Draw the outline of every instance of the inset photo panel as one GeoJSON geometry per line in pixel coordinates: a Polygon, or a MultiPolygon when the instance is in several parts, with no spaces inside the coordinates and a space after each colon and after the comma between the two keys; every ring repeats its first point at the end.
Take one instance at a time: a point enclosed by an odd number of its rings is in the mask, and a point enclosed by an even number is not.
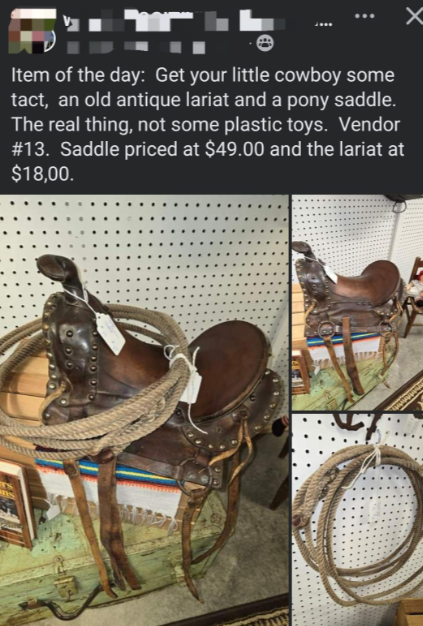
{"type": "Polygon", "coordinates": [[[423,372],[423,195],[378,195],[292,195],[292,338],[291,353],[292,411],[358,410],[371,411],[422,411],[423,372]]]}

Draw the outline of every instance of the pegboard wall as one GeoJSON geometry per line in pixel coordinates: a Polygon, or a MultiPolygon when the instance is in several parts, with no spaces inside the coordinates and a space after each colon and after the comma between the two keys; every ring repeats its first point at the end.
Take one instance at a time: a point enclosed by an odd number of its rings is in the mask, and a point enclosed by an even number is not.
{"type": "Polygon", "coordinates": [[[420,199],[407,202],[407,209],[402,213],[398,215],[393,240],[392,251],[390,260],[397,264],[405,281],[408,282],[416,257],[419,256],[423,258],[423,199],[420,199]]]}
{"type": "MultiPolygon", "coordinates": [[[[335,522],[334,545],[335,561],[339,567],[356,567],[373,563],[386,557],[405,539],[413,524],[416,508],[414,491],[405,473],[399,467],[381,466],[367,471],[346,494],[339,506],[335,522]],[[370,503],[377,498],[381,501],[381,517],[375,521],[370,515],[370,503]]],[[[292,565],[292,603],[293,611],[292,626],[392,626],[397,605],[377,607],[362,604],[350,607],[343,607],[335,603],[326,592],[319,574],[306,564],[293,540],[292,565]]],[[[355,432],[339,429],[331,414],[295,414],[292,418],[292,489],[293,497],[306,479],[335,452],[350,445],[365,443],[366,432],[373,419],[373,414],[356,414],[354,422],[362,421],[366,427],[355,432]]],[[[402,449],[419,463],[423,463],[423,422],[412,415],[393,415],[385,414],[377,424],[382,436],[389,432],[387,445],[402,449]]],[[[373,586],[372,590],[381,591],[403,581],[420,567],[423,559],[423,540],[408,565],[390,579],[373,586]]],[[[314,537],[317,529],[316,519],[321,508],[320,502],[312,519],[314,537]]],[[[366,594],[368,590],[364,586],[359,593],[366,594]]],[[[378,441],[375,433],[372,438],[372,443],[378,441]]]]}
{"type": "Polygon", "coordinates": [[[36,270],[36,259],[43,254],[57,254],[72,258],[80,268],[88,289],[104,302],[128,304],[167,312],[175,318],[191,341],[207,328],[226,320],[239,319],[256,324],[267,334],[273,346],[274,363],[285,382],[285,398],[287,398],[288,342],[287,322],[289,266],[289,196],[75,196],[0,196],[0,274],[3,296],[0,303],[0,328],[3,333],[40,316],[47,296],[60,289],[59,283],[50,282],[36,270]]]}
{"type": "MultiPolygon", "coordinates": [[[[403,277],[407,282],[417,253],[413,253],[423,241],[423,200],[414,200],[409,202],[405,213],[398,215],[393,212],[394,203],[383,195],[293,195],[292,200],[292,240],[309,242],[316,256],[326,263],[338,274],[349,276],[359,275],[368,264],[380,259],[388,259],[398,264],[403,277]]],[[[293,282],[299,282],[295,270],[295,260],[299,255],[293,252],[293,282]]],[[[419,251],[423,257],[423,245],[419,251]]]]}

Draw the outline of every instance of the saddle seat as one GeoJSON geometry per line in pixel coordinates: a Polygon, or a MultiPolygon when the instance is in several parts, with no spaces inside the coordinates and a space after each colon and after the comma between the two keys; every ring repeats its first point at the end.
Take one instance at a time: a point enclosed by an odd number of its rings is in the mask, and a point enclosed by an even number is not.
{"type": "Polygon", "coordinates": [[[346,277],[338,275],[338,282],[332,285],[332,293],[342,297],[357,300],[365,300],[369,302],[374,306],[380,306],[392,298],[395,294],[400,278],[400,274],[396,265],[389,261],[381,260],[372,263],[366,267],[360,276],[356,277],[346,277]]]}

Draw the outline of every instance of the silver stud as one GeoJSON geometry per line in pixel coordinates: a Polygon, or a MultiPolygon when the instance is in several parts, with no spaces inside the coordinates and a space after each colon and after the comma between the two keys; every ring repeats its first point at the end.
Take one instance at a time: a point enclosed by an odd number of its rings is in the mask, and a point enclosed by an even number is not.
{"type": "Polygon", "coordinates": [[[274,378],[273,381],[273,383],[277,384],[278,382],[279,384],[279,379],[278,378],[274,378]]]}
{"type": "Polygon", "coordinates": [[[194,442],[196,445],[201,445],[201,443],[202,443],[200,439],[195,439],[194,442]]]}
{"type": "Polygon", "coordinates": [[[49,419],[51,416],[51,414],[49,413],[45,413],[44,417],[47,419],[49,419]]]}
{"type": "Polygon", "coordinates": [[[49,359],[53,358],[53,354],[51,352],[47,352],[47,356],[49,359]]]}
{"type": "Polygon", "coordinates": [[[267,414],[263,416],[265,417],[263,418],[265,422],[266,422],[270,420],[270,416],[271,415],[267,414]]]}
{"type": "Polygon", "coordinates": [[[53,370],[55,369],[55,365],[54,363],[50,363],[49,366],[49,368],[53,370]]]}
{"type": "Polygon", "coordinates": [[[208,444],[208,448],[210,449],[214,449],[214,445],[212,444],[208,444]]]}
{"type": "Polygon", "coordinates": [[[58,378],[56,374],[51,374],[51,379],[56,380],[58,379],[56,378],[58,378]]]}
{"type": "Polygon", "coordinates": [[[88,396],[90,401],[93,401],[95,399],[95,395],[91,394],[88,396]]]}
{"type": "Polygon", "coordinates": [[[219,449],[222,450],[224,450],[226,447],[227,446],[223,443],[219,445],[219,449]]]}
{"type": "Polygon", "coordinates": [[[206,476],[202,476],[201,478],[201,482],[202,484],[206,484],[208,481],[208,477],[206,476]]]}
{"type": "Polygon", "coordinates": [[[66,367],[68,368],[72,368],[73,366],[73,362],[71,361],[67,361],[66,363],[66,367]]]}
{"type": "Polygon", "coordinates": [[[213,482],[213,485],[218,486],[220,483],[219,479],[214,478],[212,482],[213,482]]]}
{"type": "Polygon", "coordinates": [[[49,383],[48,387],[53,390],[56,389],[56,384],[54,383],[49,383]]]}
{"type": "Polygon", "coordinates": [[[93,350],[98,350],[98,346],[97,344],[93,344],[92,347],[93,350]]]}
{"type": "Polygon", "coordinates": [[[72,349],[70,347],[66,347],[65,349],[65,353],[69,355],[73,354],[72,353],[72,349]]]}
{"type": "Polygon", "coordinates": [[[270,374],[270,370],[266,370],[265,375],[269,375],[270,374]]]}
{"type": "Polygon", "coordinates": [[[258,432],[259,431],[261,430],[261,426],[257,425],[254,427],[254,430],[258,432]]]}
{"type": "Polygon", "coordinates": [[[232,412],[232,417],[235,418],[237,417],[237,413],[235,411],[233,414],[232,412]]]}
{"type": "Polygon", "coordinates": [[[99,333],[95,330],[92,332],[93,336],[98,336],[99,333]]]}
{"type": "Polygon", "coordinates": [[[280,394],[280,392],[278,391],[276,391],[274,392],[273,393],[274,396],[279,396],[280,394]]]}
{"type": "Polygon", "coordinates": [[[91,386],[96,386],[97,384],[97,380],[94,380],[94,379],[90,381],[91,386]]]}
{"type": "Polygon", "coordinates": [[[214,469],[215,472],[217,473],[221,473],[222,469],[220,466],[216,466],[214,469]]]}
{"type": "Polygon", "coordinates": [[[92,362],[96,362],[97,361],[97,357],[96,356],[92,356],[91,359],[92,362]]]}
{"type": "Polygon", "coordinates": [[[193,439],[194,435],[192,432],[188,432],[187,435],[187,437],[191,439],[192,437],[193,439]]]}
{"type": "Polygon", "coordinates": [[[63,406],[67,404],[67,400],[64,398],[63,398],[60,400],[60,404],[63,406]]]}
{"type": "Polygon", "coordinates": [[[44,331],[48,331],[49,330],[49,326],[50,325],[47,324],[43,325],[43,329],[44,331]]]}
{"type": "Polygon", "coordinates": [[[251,394],[249,398],[250,401],[253,402],[256,400],[256,396],[255,394],[251,394]]]}
{"type": "Polygon", "coordinates": [[[74,335],[73,331],[69,330],[66,332],[66,336],[70,338],[73,337],[73,333],[74,335]]]}
{"type": "Polygon", "coordinates": [[[91,366],[90,369],[91,372],[95,372],[97,371],[97,367],[95,366],[91,366]]]}
{"type": "Polygon", "coordinates": [[[271,403],[270,405],[270,409],[274,409],[276,406],[276,404],[275,403],[271,403]]]}
{"type": "Polygon", "coordinates": [[[236,439],[232,439],[231,442],[232,446],[234,446],[238,445],[238,440],[236,439]]]}

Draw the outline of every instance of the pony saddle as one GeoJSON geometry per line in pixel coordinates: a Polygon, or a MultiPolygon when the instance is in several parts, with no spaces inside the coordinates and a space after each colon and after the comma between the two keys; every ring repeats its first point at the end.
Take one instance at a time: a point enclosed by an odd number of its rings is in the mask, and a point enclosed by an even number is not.
{"type": "Polygon", "coordinates": [[[318,336],[324,341],[335,369],[345,387],[349,401],[353,401],[350,386],[341,368],[333,346],[332,338],[336,334],[342,334],[344,347],[346,368],[355,393],[361,396],[365,393],[361,384],[352,347],[352,333],[376,333],[381,335],[384,364],[383,375],[397,356],[398,348],[398,333],[397,320],[402,314],[402,304],[404,296],[404,285],[397,267],[392,262],[384,260],[376,261],[365,268],[359,277],[346,277],[335,274],[324,262],[316,258],[310,246],[304,242],[293,242],[293,250],[304,255],[296,260],[296,270],[304,296],[305,312],[305,336],[309,338],[318,336]],[[386,350],[389,340],[394,336],[396,345],[393,358],[390,364],[387,363],[386,350]]]}
{"type": "MultiPolygon", "coordinates": [[[[181,401],[168,421],[150,434],[132,443],[116,458],[108,449],[92,459],[99,464],[99,480],[100,538],[109,555],[116,585],[124,589],[126,581],[133,590],[139,588],[138,580],[124,551],[122,532],[116,498],[115,462],[178,480],[179,487],[189,495],[182,526],[182,559],[186,582],[194,596],[198,595],[190,575],[190,564],[201,561],[223,545],[236,523],[242,464],[240,454],[242,444],[246,443],[251,455],[251,438],[261,432],[267,423],[273,420],[281,397],[280,377],[267,368],[270,347],[264,334],[254,325],[241,321],[228,321],[206,330],[190,346],[190,353],[196,354],[196,366],[202,379],[197,401],[190,406],[181,401]],[[223,488],[224,463],[231,458],[227,518],[223,533],[213,548],[193,560],[191,552],[191,524],[195,510],[201,506],[210,490],[223,488]]],[[[161,379],[169,370],[169,363],[162,346],[139,340],[115,320],[125,340],[125,345],[117,357],[97,332],[95,312],[112,314],[96,297],[86,292],[73,262],[63,257],[47,255],[38,259],[38,269],[49,279],[62,283],[64,290],[49,297],[44,309],[43,326],[50,372],[45,406],[42,417],[44,423],[51,425],[85,419],[113,408],[161,379]]],[[[72,484],[80,514],[96,560],[104,591],[113,596],[86,505],[76,462],[64,461],[64,465],[72,484]]]]}

